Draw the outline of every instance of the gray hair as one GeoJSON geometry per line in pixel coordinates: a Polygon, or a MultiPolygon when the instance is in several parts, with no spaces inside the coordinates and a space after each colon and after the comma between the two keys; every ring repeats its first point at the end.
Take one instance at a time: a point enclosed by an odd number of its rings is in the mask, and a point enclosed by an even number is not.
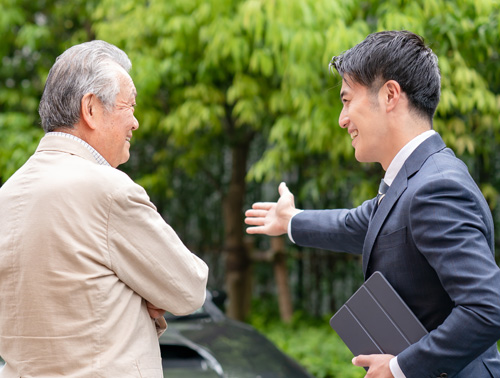
{"type": "Polygon", "coordinates": [[[96,40],[76,45],[68,49],[57,58],[49,73],[39,107],[39,111],[42,126],[45,132],[51,132],[58,128],[73,128],[80,118],[81,100],[85,94],[90,93],[95,94],[109,112],[112,109],[120,89],[119,78],[120,66],[128,73],[132,65],[126,53],[115,46],[103,41],[96,40]]]}

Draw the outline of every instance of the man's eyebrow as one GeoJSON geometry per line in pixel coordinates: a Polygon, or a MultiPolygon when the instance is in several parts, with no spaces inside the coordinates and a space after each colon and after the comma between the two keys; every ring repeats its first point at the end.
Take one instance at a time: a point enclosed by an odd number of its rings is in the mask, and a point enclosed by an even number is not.
{"type": "Polygon", "coordinates": [[[340,93],[340,99],[342,100],[346,94],[346,91],[344,90],[343,89],[340,93]]]}

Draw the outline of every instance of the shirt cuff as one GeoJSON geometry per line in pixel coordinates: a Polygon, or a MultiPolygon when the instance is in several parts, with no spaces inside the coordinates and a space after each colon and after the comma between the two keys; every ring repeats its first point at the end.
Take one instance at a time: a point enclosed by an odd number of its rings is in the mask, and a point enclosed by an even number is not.
{"type": "MultiPolygon", "coordinates": [[[[291,242],[294,242],[292,243],[296,244],[292,237],[291,226],[293,217],[294,217],[298,214],[300,213],[298,213],[294,215],[290,218],[290,221],[289,221],[287,230],[288,236],[291,242]]],[[[304,210],[299,211],[301,212],[304,210]]]]}
{"type": "Polygon", "coordinates": [[[397,357],[395,357],[390,360],[390,368],[391,372],[394,377],[395,378],[406,378],[405,374],[402,371],[397,361],[397,357]]]}

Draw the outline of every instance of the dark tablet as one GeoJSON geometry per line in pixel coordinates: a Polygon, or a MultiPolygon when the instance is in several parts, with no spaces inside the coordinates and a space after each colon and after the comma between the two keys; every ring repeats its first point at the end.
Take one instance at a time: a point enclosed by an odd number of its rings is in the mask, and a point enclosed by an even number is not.
{"type": "Polygon", "coordinates": [[[389,354],[396,355],[428,333],[427,331],[394,289],[380,272],[375,272],[351,297],[330,320],[330,324],[355,356],[362,354],[389,354]]]}

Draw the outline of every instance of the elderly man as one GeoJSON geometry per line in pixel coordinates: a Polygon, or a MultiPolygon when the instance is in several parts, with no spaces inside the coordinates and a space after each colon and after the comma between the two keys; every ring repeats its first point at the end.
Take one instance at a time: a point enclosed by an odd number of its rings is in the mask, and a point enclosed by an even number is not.
{"type": "Polygon", "coordinates": [[[60,56],[50,71],[39,108],[45,135],[35,153],[0,189],[0,354],[6,363],[0,377],[163,377],[157,336],[167,327],[162,313],[190,314],[204,303],[208,269],[205,263],[187,249],[173,230],[160,216],[144,190],[116,167],[128,160],[132,134],[139,126],[134,114],[136,90],[128,72],[132,64],[123,51],[103,41],[93,41],[72,47],[60,56]]]}

